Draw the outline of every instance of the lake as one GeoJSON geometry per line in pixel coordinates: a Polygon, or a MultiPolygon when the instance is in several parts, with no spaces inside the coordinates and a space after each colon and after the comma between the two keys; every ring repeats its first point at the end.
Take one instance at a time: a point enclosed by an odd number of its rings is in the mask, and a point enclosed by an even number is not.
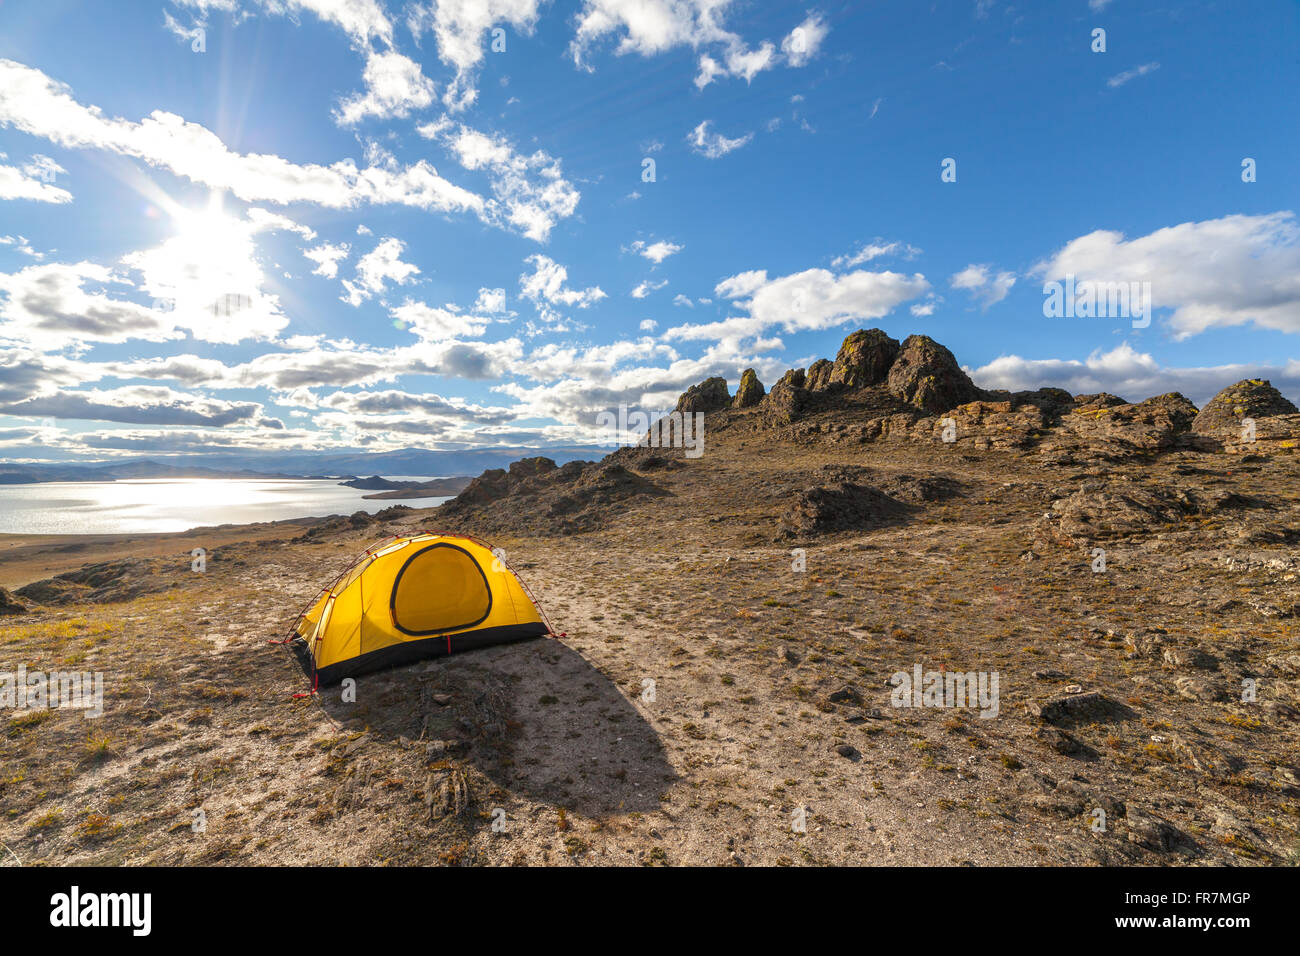
{"type": "Polygon", "coordinates": [[[445,497],[398,500],[364,500],[362,496],[373,492],[341,486],[334,480],[202,479],[135,479],[106,482],[55,482],[0,486],[0,533],[41,534],[78,534],[176,532],[196,527],[270,521],[366,511],[370,514],[398,504],[427,508],[449,499],[445,497]]]}

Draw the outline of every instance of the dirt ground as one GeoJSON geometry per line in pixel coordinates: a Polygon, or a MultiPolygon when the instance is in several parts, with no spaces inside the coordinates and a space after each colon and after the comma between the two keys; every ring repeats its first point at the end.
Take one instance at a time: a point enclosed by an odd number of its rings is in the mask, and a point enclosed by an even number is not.
{"type": "Polygon", "coordinates": [[[1296,646],[1300,524],[1300,470],[1295,453],[1249,456],[1180,451],[1123,462],[1056,463],[1022,451],[758,434],[740,417],[717,426],[701,459],[624,454],[621,463],[656,487],[610,507],[599,530],[572,534],[492,534],[563,636],[466,653],[360,678],[354,704],[333,688],[296,700],[309,684],[291,649],[275,644],[303,605],[366,545],[395,531],[445,525],[437,512],[412,512],[385,522],[285,525],[116,540],[0,542],[0,582],[11,588],[87,564],[130,558],[116,600],[48,605],[0,619],[0,669],[103,671],[106,713],[94,720],[72,711],[25,710],[0,717],[0,857],[25,864],[425,864],[634,865],[999,864],[1296,865],[1300,860],[1300,657],[1296,646]],[[896,707],[891,675],[921,670],[998,674],[997,715],[969,707],[896,707]],[[820,503],[842,501],[844,480],[890,491],[891,507],[847,530],[817,526],[820,503]],[[190,571],[190,548],[210,550],[206,572],[190,571]]]}

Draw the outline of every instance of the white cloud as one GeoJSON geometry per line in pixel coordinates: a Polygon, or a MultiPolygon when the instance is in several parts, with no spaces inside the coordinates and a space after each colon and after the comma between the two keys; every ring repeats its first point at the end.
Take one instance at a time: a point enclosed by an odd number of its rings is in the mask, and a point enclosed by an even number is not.
{"type": "Polygon", "coordinates": [[[699,69],[694,82],[697,89],[702,89],[719,77],[743,77],[748,84],[759,73],[776,65],[778,58],[775,53],[775,46],[770,42],[764,42],[757,48],[751,50],[738,43],[728,50],[721,62],[708,55],[701,55],[699,62],[699,69]]]}
{"type": "Polygon", "coordinates": [[[224,426],[241,423],[273,428],[284,427],[280,421],[263,417],[261,403],[234,402],[176,392],[165,387],[136,385],[119,389],[79,391],[60,390],[11,405],[0,405],[0,414],[63,419],[90,420],[159,425],[224,426]]]}
{"type": "Polygon", "coordinates": [[[44,258],[44,254],[34,249],[27,238],[23,236],[0,235],[0,246],[11,246],[15,251],[32,258],[39,260],[44,258]]]}
{"type": "Polygon", "coordinates": [[[0,58],[0,127],[10,126],[68,148],[100,149],[135,158],[201,184],[227,190],[246,202],[264,201],[282,204],[301,202],[336,208],[352,208],[365,203],[402,205],[443,212],[472,212],[491,222],[485,199],[440,177],[435,168],[423,160],[405,168],[394,165],[358,167],[350,158],[328,166],[295,164],[275,155],[233,153],[208,129],[169,112],[156,111],[139,123],[105,117],[99,108],[80,105],[65,87],[38,70],[0,58]]]}
{"type": "Polygon", "coordinates": [[[1117,88],[1136,78],[1146,75],[1160,68],[1159,62],[1150,62],[1112,76],[1107,81],[1107,86],[1111,88],[1117,88]]]}
{"type": "Polygon", "coordinates": [[[504,289],[499,289],[480,288],[473,310],[481,313],[496,314],[506,313],[507,309],[506,296],[504,289]]]}
{"type": "Polygon", "coordinates": [[[732,139],[715,132],[711,132],[709,128],[712,121],[704,120],[687,136],[687,141],[695,152],[711,159],[716,159],[744,146],[751,141],[753,134],[749,133],[741,137],[732,139]]]}
{"type": "Polygon", "coordinates": [[[789,65],[796,68],[804,66],[816,55],[822,43],[829,32],[829,28],[819,14],[812,14],[782,40],[782,50],[789,65]]]}
{"type": "Polygon", "coordinates": [[[1135,350],[1126,342],[1107,352],[1096,351],[1082,361],[1070,359],[1027,359],[1014,355],[1000,357],[969,373],[981,387],[1021,390],[1050,386],[1061,387],[1075,394],[1109,392],[1133,401],[1174,391],[1180,392],[1197,404],[1202,404],[1223,388],[1237,381],[1248,378],[1266,379],[1293,399],[1300,398],[1300,361],[1293,359],[1278,364],[1241,363],[1204,367],[1182,368],[1162,366],[1149,354],[1135,350]]]}
{"type": "Polygon", "coordinates": [[[421,302],[415,302],[409,299],[402,305],[391,310],[393,316],[410,327],[413,332],[422,339],[435,342],[483,335],[491,321],[489,318],[445,308],[433,307],[421,302]]]}
{"type": "MultiPolygon", "coordinates": [[[[358,48],[367,48],[372,41],[378,41],[388,48],[393,45],[393,31],[392,24],[379,0],[258,0],[268,13],[295,17],[306,11],[342,29],[358,48]]],[[[226,8],[220,3],[204,3],[200,0],[198,5],[226,8]]]]}
{"type": "Polygon", "coordinates": [[[742,298],[751,295],[768,283],[766,270],[750,270],[727,278],[718,283],[714,290],[715,294],[723,298],[733,299],[742,298]]]}
{"type": "Polygon", "coordinates": [[[354,125],[368,116],[384,119],[407,117],[411,112],[426,108],[434,101],[435,89],[433,82],[424,75],[419,64],[399,52],[370,52],[363,74],[366,90],[341,101],[335,115],[336,121],[345,126],[354,125]]]}
{"type": "Polygon", "coordinates": [[[408,8],[408,26],[418,42],[425,30],[433,32],[441,61],[456,68],[456,76],[445,92],[444,103],[451,109],[460,109],[473,104],[477,97],[473,76],[484,57],[485,35],[495,24],[506,23],[525,34],[531,34],[538,18],[540,0],[438,0],[432,3],[414,4],[408,8]]]}
{"type": "Polygon", "coordinates": [[[535,268],[532,274],[521,274],[519,279],[522,296],[532,301],[546,321],[556,321],[561,317],[551,306],[574,307],[584,309],[607,296],[598,285],[579,290],[567,287],[568,272],[566,268],[543,254],[535,254],[524,261],[535,268]]]}
{"type": "Polygon", "coordinates": [[[362,256],[356,267],[355,281],[344,280],[343,285],[347,293],[341,300],[356,307],[370,297],[381,294],[388,283],[403,285],[411,281],[411,277],[419,273],[418,267],[401,259],[406,245],[396,237],[384,237],[372,251],[362,256]]]}
{"type": "Polygon", "coordinates": [[[247,218],[253,225],[253,231],[286,231],[295,233],[307,241],[313,241],[316,237],[314,230],[283,215],[270,212],[259,207],[250,207],[246,214],[247,218]]]}
{"type": "Polygon", "coordinates": [[[742,38],[722,25],[731,0],[585,0],[569,50],[576,65],[591,70],[589,54],[594,47],[607,38],[617,38],[616,55],[635,53],[648,58],[682,46],[701,52],[695,83],[701,89],[720,77],[743,77],[748,83],[756,75],[783,62],[793,67],[803,66],[815,55],[828,31],[819,14],[811,14],[785,37],[778,54],[774,43],[766,40],[751,48],[742,38]]]}
{"type": "Polygon", "coordinates": [[[667,241],[659,241],[649,244],[641,240],[636,240],[629,247],[630,251],[640,255],[658,265],[667,258],[681,251],[685,246],[667,241]]]}
{"type": "Polygon", "coordinates": [[[651,292],[664,287],[668,284],[667,280],[656,282],[649,280],[645,280],[634,287],[630,294],[633,298],[640,299],[646,298],[651,292]]]}
{"type": "Polygon", "coordinates": [[[993,275],[987,265],[973,264],[950,277],[952,288],[962,289],[969,292],[986,308],[1004,299],[1016,282],[1017,277],[1013,272],[1003,271],[993,275]]]}
{"type": "Polygon", "coordinates": [[[541,149],[527,155],[517,152],[506,139],[489,135],[463,125],[443,120],[420,126],[417,131],[426,138],[438,141],[448,148],[466,169],[488,172],[494,197],[486,205],[481,215],[488,221],[504,224],[539,242],[545,242],[558,222],[573,215],[580,197],[579,191],[564,178],[560,162],[541,149]]]}
{"type": "Polygon", "coordinates": [[[639,324],[639,331],[652,332],[657,328],[658,323],[652,319],[643,319],[639,324]]]}
{"type": "Polygon", "coordinates": [[[67,172],[49,157],[37,155],[23,169],[0,164],[0,200],[20,199],[65,204],[73,199],[72,194],[66,190],[53,185],[55,175],[67,172]]]}
{"type": "Polygon", "coordinates": [[[105,267],[87,262],[69,264],[46,264],[29,266],[13,274],[0,274],[0,291],[6,295],[0,310],[0,340],[34,344],[47,350],[82,346],[91,342],[124,342],[131,339],[161,341],[183,337],[176,327],[173,315],[138,304],[109,296],[105,290],[108,286],[131,287],[130,281],[105,267]]]}
{"type": "Polygon", "coordinates": [[[899,256],[910,259],[919,254],[920,250],[906,243],[898,241],[886,242],[879,240],[869,243],[863,244],[858,251],[849,255],[839,256],[832,260],[832,265],[837,268],[851,268],[881,257],[890,256],[899,256]]]}
{"type": "Polygon", "coordinates": [[[1096,282],[1150,282],[1152,307],[1173,310],[1168,323],[1179,339],[1213,328],[1253,323],[1264,328],[1300,334],[1300,234],[1293,211],[1260,215],[1230,215],[1219,219],[1181,223],[1128,241],[1120,232],[1099,230],[1075,239],[1033,271],[1045,280],[1061,280],[1067,275],[1096,282]]]}
{"type": "Polygon", "coordinates": [[[718,322],[669,328],[664,334],[665,338],[688,340],[714,340],[734,346],[742,340],[754,339],[770,328],[778,327],[790,333],[831,328],[851,320],[872,320],[881,318],[903,303],[929,292],[930,285],[920,273],[908,276],[892,272],[858,271],[839,276],[823,269],[811,269],[770,280],[763,271],[742,273],[725,280],[716,289],[718,295],[734,299],[749,294],[749,300],[735,303],[747,311],[747,315],[729,317],[718,322]]]}
{"type": "Polygon", "coordinates": [[[347,258],[350,253],[350,246],[346,243],[336,244],[325,242],[313,248],[303,250],[303,255],[318,264],[312,273],[330,279],[337,278],[339,263],[347,258]]]}

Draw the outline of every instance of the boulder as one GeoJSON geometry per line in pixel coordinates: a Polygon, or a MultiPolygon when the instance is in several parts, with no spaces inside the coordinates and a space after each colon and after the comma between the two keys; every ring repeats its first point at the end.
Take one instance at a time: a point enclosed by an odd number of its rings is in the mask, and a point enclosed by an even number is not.
{"type": "Polygon", "coordinates": [[[765,395],[765,390],[758,378],[754,369],[749,367],[742,374],[738,388],[731,406],[739,409],[752,407],[758,405],[765,395]]]}
{"type": "Polygon", "coordinates": [[[841,384],[847,387],[861,387],[881,384],[885,381],[899,351],[899,343],[879,329],[857,330],[844,339],[832,368],[829,380],[830,384],[841,384]]]}
{"type": "Polygon", "coordinates": [[[765,397],[762,404],[765,417],[771,425],[787,425],[797,420],[802,414],[808,402],[809,394],[807,389],[793,384],[783,377],[765,397]]]}
{"type": "Polygon", "coordinates": [[[876,487],[851,481],[836,481],[829,484],[805,488],[795,496],[781,517],[781,532],[784,537],[811,535],[841,531],[871,529],[904,522],[917,508],[895,498],[876,487]]]}
{"type": "Polygon", "coordinates": [[[1191,426],[1193,432],[1200,435],[1219,437],[1234,437],[1242,433],[1242,420],[1246,418],[1260,419],[1278,415],[1296,414],[1299,410],[1266,380],[1243,380],[1224,389],[1214,396],[1196,416],[1191,426]]]}
{"type": "Polygon", "coordinates": [[[1072,448],[1102,459],[1119,460],[1133,455],[1169,450],[1184,444],[1197,414],[1197,408],[1181,394],[1175,392],[1153,397],[1138,403],[1114,403],[1110,395],[1079,396],[1087,400],[1062,418],[1063,431],[1044,447],[1050,449],[1072,448]]]}
{"type": "Polygon", "coordinates": [[[538,475],[545,474],[558,468],[555,461],[549,458],[541,456],[518,459],[509,465],[509,477],[512,482],[538,475]]]}
{"type": "Polygon", "coordinates": [[[5,616],[22,614],[27,613],[28,609],[26,605],[17,598],[6,588],[0,587],[0,616],[5,616]]]}
{"type": "Polygon", "coordinates": [[[961,368],[949,350],[925,335],[912,335],[905,340],[887,376],[886,385],[890,393],[901,400],[936,415],[980,398],[981,392],[961,368]]]}
{"type": "Polygon", "coordinates": [[[805,386],[809,391],[823,391],[830,385],[830,378],[834,365],[829,359],[819,359],[810,365],[807,371],[805,386]]]}
{"type": "Polygon", "coordinates": [[[804,388],[806,384],[806,374],[804,369],[790,369],[785,372],[777,384],[788,384],[800,388],[804,388]]]}
{"type": "Polygon", "coordinates": [[[725,378],[720,377],[712,377],[689,388],[680,396],[674,411],[685,413],[705,413],[717,411],[728,407],[732,401],[725,378]]]}

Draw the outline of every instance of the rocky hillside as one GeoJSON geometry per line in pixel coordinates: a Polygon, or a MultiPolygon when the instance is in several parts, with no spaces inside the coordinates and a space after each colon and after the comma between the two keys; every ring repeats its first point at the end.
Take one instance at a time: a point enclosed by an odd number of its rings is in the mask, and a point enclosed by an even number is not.
{"type": "Polygon", "coordinates": [[[687,390],[678,401],[676,411],[714,413],[707,421],[712,428],[737,426],[752,432],[777,431],[781,438],[799,441],[867,443],[886,440],[952,444],[969,449],[1005,448],[1032,451],[1045,461],[1070,466],[1082,460],[1112,461],[1179,448],[1205,451],[1290,450],[1300,444],[1300,411],[1266,381],[1246,380],[1227,387],[1200,410],[1179,392],[1132,402],[1108,393],[1072,395],[1056,387],[1013,392],[977,388],[948,349],[924,335],[911,335],[901,343],[876,328],[853,332],[844,341],[834,361],[822,358],[806,369],[790,369],[767,391],[752,368],[744,371],[734,398],[722,378],[712,378],[687,390]]]}
{"type": "MultiPolygon", "coordinates": [[[[1132,402],[1108,393],[1072,395],[1058,387],[1014,392],[977,388],[948,349],[925,335],[912,335],[900,343],[877,328],[853,332],[845,339],[834,361],[822,358],[806,369],[789,369],[768,391],[751,368],[743,371],[734,396],[722,377],[713,377],[687,389],[676,403],[675,412],[705,414],[706,445],[724,435],[732,457],[735,442],[780,441],[803,445],[891,445],[899,442],[973,452],[1004,450],[1022,453],[1045,466],[1073,468],[1136,460],[1173,451],[1241,454],[1291,451],[1300,446],[1300,411],[1266,381],[1246,380],[1227,387],[1201,409],[1177,392],[1132,402]]],[[[655,424],[641,447],[619,449],[599,463],[573,461],[560,468],[548,458],[523,459],[506,469],[487,470],[440,511],[451,527],[476,527],[493,532],[573,533],[600,529],[611,508],[638,497],[666,494],[654,481],[655,471],[684,465],[682,449],[672,447],[672,433],[665,420],[655,424]]],[[[854,494],[852,481],[804,505],[813,512],[841,510],[829,503],[854,494]]],[[[783,519],[782,528],[848,527],[842,514],[833,520],[816,517],[783,519]]],[[[884,500],[847,505],[847,514],[881,511],[884,500]]]]}
{"type": "Polygon", "coordinates": [[[768,389],[750,369],[733,395],[720,377],[686,390],[677,407],[705,413],[704,455],[647,446],[623,448],[595,463],[528,458],[481,474],[448,504],[246,528],[200,529],[147,542],[53,540],[0,549],[0,646],[34,671],[74,667],[106,673],[105,713],[91,723],[64,709],[1,716],[0,841],[24,863],[847,865],[1294,865],[1300,861],[1300,415],[1265,381],[1238,382],[1199,409],[1184,397],[980,391],[938,343],[867,330],[849,335],[835,359],[788,371],[768,389]],[[561,637],[483,649],[361,677],[352,701],[333,691],[298,699],[308,683],[290,650],[273,644],[317,591],[378,539],[420,528],[463,530],[504,549],[561,637]],[[901,706],[892,682],[914,672],[998,676],[993,705],[901,706]],[[207,571],[190,571],[192,548],[208,549],[207,571]],[[192,830],[193,810],[205,811],[207,833],[192,830]]]}

